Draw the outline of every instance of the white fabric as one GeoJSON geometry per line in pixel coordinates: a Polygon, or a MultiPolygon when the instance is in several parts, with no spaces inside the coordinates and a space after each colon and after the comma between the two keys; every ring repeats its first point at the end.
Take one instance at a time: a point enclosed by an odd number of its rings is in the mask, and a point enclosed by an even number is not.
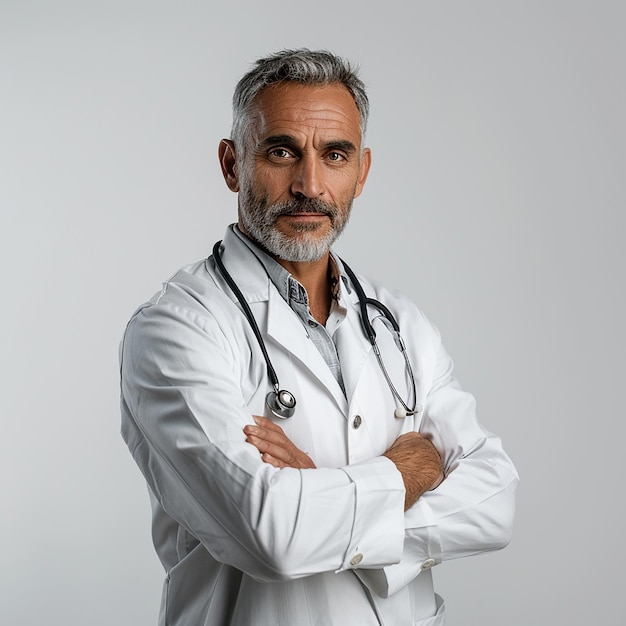
{"type": "MultiPolygon", "coordinates": [[[[394,418],[395,403],[360,324],[356,295],[342,288],[341,303],[349,312],[334,334],[346,389],[345,396],[299,319],[280,296],[249,249],[228,229],[224,240],[223,261],[251,305],[282,386],[298,398],[295,416],[279,423],[294,443],[312,457],[318,470],[276,469],[262,462],[256,449],[246,442],[242,429],[253,414],[270,416],[263,400],[270,387],[260,348],[239,306],[210,259],[180,270],[151,301],[134,313],[122,343],[122,434],[147,481],[153,505],[153,540],[166,574],[160,625],[344,626],[441,624],[444,610],[434,594],[429,564],[503,547],[510,538],[517,473],[497,438],[485,431],[476,420],[473,397],[462,391],[452,376],[452,362],[442,346],[438,332],[409,300],[364,280],[365,293],[382,301],[399,320],[416,376],[418,399],[425,409],[418,417],[394,418]],[[414,429],[429,435],[444,458],[447,477],[436,490],[426,493],[405,515],[403,482],[394,464],[381,455],[401,433],[414,429]],[[353,429],[353,416],[361,415],[362,426],[353,429]]],[[[374,321],[384,362],[403,397],[408,397],[404,360],[381,321],[374,321]]]]}

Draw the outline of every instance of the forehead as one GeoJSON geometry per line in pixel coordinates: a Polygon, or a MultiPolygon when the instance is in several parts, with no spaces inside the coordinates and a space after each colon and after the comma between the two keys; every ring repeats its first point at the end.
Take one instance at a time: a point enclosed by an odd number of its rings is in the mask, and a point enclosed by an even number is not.
{"type": "Polygon", "coordinates": [[[273,84],[262,90],[255,98],[253,133],[259,138],[277,134],[321,132],[352,140],[356,145],[360,145],[361,134],[359,112],[352,96],[343,84],[315,85],[305,85],[296,83],[273,84]]]}

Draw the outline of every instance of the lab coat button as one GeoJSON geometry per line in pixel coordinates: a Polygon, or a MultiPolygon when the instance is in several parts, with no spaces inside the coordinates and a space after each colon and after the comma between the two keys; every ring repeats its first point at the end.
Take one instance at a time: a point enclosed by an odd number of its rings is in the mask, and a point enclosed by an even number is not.
{"type": "Polygon", "coordinates": [[[419,403],[418,403],[415,408],[415,412],[417,416],[423,412],[423,406],[419,403]]]}
{"type": "Polygon", "coordinates": [[[436,563],[435,559],[429,558],[423,562],[421,567],[425,570],[429,569],[435,565],[436,563]]]}
{"type": "Polygon", "coordinates": [[[350,562],[352,566],[356,567],[356,566],[360,564],[363,558],[363,554],[359,553],[352,558],[350,562]]]}
{"type": "Polygon", "coordinates": [[[352,425],[354,429],[358,429],[362,423],[362,419],[360,415],[356,415],[353,419],[352,425]]]}

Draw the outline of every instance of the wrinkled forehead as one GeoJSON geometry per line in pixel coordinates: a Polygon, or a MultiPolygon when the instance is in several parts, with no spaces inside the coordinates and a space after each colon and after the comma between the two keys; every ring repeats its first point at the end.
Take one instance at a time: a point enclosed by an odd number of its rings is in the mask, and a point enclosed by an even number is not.
{"type": "Polygon", "coordinates": [[[344,85],[337,83],[322,85],[305,85],[297,83],[279,83],[264,88],[254,99],[251,114],[253,133],[257,138],[270,134],[289,134],[290,129],[298,132],[319,131],[343,135],[360,145],[361,135],[360,115],[352,95],[344,85]]]}

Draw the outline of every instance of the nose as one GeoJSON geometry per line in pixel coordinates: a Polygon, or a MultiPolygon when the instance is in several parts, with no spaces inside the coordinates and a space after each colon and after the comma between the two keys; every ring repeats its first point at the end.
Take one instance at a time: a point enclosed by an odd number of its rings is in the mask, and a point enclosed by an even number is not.
{"type": "Polygon", "coordinates": [[[294,169],[293,178],[291,184],[291,193],[296,197],[317,198],[323,194],[325,185],[324,180],[323,164],[316,158],[312,156],[305,155],[300,158],[294,169]]]}

